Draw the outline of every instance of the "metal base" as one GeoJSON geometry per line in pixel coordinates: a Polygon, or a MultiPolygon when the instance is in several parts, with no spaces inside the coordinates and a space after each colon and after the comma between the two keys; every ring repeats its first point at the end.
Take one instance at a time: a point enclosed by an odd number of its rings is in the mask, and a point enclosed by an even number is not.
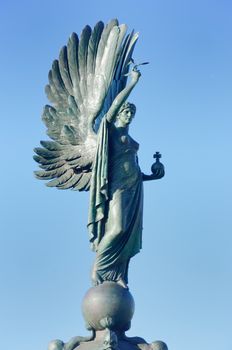
{"type": "Polygon", "coordinates": [[[88,337],[83,337],[79,336],[72,338],[69,342],[65,343],[60,340],[54,340],[49,343],[48,350],[168,350],[167,345],[161,341],[156,341],[149,344],[143,339],[139,337],[128,337],[124,334],[130,327],[131,321],[134,311],[134,301],[132,296],[128,289],[124,288],[116,282],[104,282],[104,283],[89,289],[84,298],[82,308],[84,318],[88,329],[92,331],[92,335],[88,337]]]}

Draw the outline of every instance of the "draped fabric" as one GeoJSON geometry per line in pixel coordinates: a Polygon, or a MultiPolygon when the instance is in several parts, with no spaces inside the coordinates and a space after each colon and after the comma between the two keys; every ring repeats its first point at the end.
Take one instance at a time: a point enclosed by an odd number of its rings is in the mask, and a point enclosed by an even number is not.
{"type": "Polygon", "coordinates": [[[97,251],[98,244],[99,244],[104,234],[104,223],[107,209],[108,193],[108,153],[109,149],[108,144],[108,123],[105,117],[104,117],[101,123],[98,133],[98,141],[96,154],[92,172],[90,192],[90,199],[89,210],[88,223],[89,239],[91,244],[92,250],[97,251]]]}
{"type": "Polygon", "coordinates": [[[92,182],[90,192],[90,202],[88,228],[92,247],[96,254],[94,268],[101,280],[107,280],[116,281],[123,279],[127,284],[128,280],[128,266],[130,258],[140,251],[142,242],[142,222],[143,200],[143,191],[142,176],[138,164],[134,161],[137,149],[134,145],[132,139],[128,138],[128,143],[119,147],[115,152],[111,150],[109,139],[115,136],[112,132],[112,126],[116,131],[116,128],[108,123],[106,119],[104,119],[99,130],[97,151],[92,176],[92,182]],[[125,164],[129,164],[130,169],[126,172],[123,167],[125,164]]]}

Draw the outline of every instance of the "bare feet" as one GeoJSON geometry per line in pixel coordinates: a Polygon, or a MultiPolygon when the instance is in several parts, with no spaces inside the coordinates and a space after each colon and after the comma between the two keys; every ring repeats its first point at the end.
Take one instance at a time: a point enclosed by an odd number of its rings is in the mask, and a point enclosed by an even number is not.
{"type": "Polygon", "coordinates": [[[101,277],[98,272],[94,269],[92,271],[91,277],[93,285],[96,286],[102,283],[103,283],[103,281],[101,277]]]}
{"type": "Polygon", "coordinates": [[[126,289],[129,289],[125,281],[121,278],[120,279],[116,281],[119,285],[126,289]]]}

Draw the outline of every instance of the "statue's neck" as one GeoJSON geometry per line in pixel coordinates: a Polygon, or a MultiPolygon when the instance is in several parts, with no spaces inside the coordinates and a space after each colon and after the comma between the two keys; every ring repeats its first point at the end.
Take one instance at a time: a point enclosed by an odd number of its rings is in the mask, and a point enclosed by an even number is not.
{"type": "Polygon", "coordinates": [[[116,127],[118,132],[121,134],[128,134],[129,130],[129,126],[125,126],[117,125],[116,127]]]}

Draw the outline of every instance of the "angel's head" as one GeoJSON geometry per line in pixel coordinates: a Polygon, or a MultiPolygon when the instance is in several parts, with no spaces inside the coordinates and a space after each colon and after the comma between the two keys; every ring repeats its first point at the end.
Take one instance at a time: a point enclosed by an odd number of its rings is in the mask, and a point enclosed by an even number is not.
{"type": "Polygon", "coordinates": [[[125,102],[121,107],[119,110],[117,117],[117,125],[120,127],[128,127],[131,122],[136,112],[136,107],[134,104],[127,102],[125,102]]]}

